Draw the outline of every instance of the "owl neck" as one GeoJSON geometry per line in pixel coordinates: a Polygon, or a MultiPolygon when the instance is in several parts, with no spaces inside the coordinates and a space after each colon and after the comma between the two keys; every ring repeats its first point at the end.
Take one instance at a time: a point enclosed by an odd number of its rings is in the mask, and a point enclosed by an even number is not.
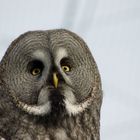
{"type": "Polygon", "coordinates": [[[100,111],[97,109],[93,110],[92,105],[91,107],[92,109],[89,109],[82,113],[77,116],[71,117],[68,119],[66,125],[65,123],[65,121],[62,126],[65,125],[63,126],[67,125],[66,126],[65,128],[68,134],[70,135],[71,139],[76,140],[74,139],[79,140],[83,139],[85,140],[90,139],[95,140],[99,140],[100,138],[100,133],[99,135],[100,127],[100,116],[98,112],[100,111]]]}
{"type": "Polygon", "coordinates": [[[68,139],[73,140],[86,140],[90,139],[95,140],[99,140],[100,138],[99,129],[100,131],[100,124],[99,119],[100,121],[100,116],[98,108],[94,109],[92,108],[95,106],[91,105],[89,109],[88,109],[84,112],[75,116],[65,116],[61,118],[57,118],[57,122],[53,122],[53,121],[48,119],[47,122],[44,123],[44,120],[42,123],[45,127],[47,132],[51,134],[49,135],[52,135],[52,129],[54,132],[54,136],[57,131],[63,131],[67,137],[68,139]]]}
{"type": "MultiPolygon", "coordinates": [[[[86,140],[90,139],[95,140],[99,140],[100,138],[99,131],[100,127],[99,129],[100,124],[99,121],[100,116],[99,115],[98,110],[94,110],[94,111],[89,109],[82,113],[76,116],[72,116],[68,117],[68,116],[62,120],[61,118],[57,120],[60,121],[54,126],[55,125],[51,123],[47,123],[41,124],[35,121],[36,119],[31,118],[33,117],[33,116],[29,118],[29,116],[24,114],[14,114],[14,113],[9,115],[9,114],[7,114],[6,119],[2,118],[2,123],[0,123],[0,135],[6,138],[7,139],[14,135],[19,131],[16,130],[24,130],[27,126],[27,130],[34,128],[35,129],[39,132],[41,133],[42,129],[44,132],[45,130],[47,135],[53,137],[52,135],[54,135],[55,137],[56,132],[61,131],[59,132],[63,131],[63,132],[69,140],[86,140]],[[24,127],[19,125],[22,124],[24,125],[24,127]],[[3,122],[3,126],[1,126],[2,124],[3,122]],[[41,130],[40,132],[40,128],[42,128],[41,130]],[[7,118],[8,115],[10,116],[7,118]]],[[[36,135],[35,133],[34,135],[36,135]]]]}
{"type": "Polygon", "coordinates": [[[22,129],[22,126],[25,130],[26,126],[29,130],[30,126],[32,130],[32,128],[38,128],[40,129],[35,129],[39,132],[41,127],[45,132],[46,130],[47,135],[51,135],[52,137],[52,129],[54,134],[54,136],[58,129],[63,130],[68,138],[68,139],[73,140],[80,140],[84,139],[85,140],[90,139],[95,140],[99,140],[100,138],[99,132],[100,128],[100,121],[99,123],[100,117],[100,106],[98,107],[97,108],[95,104],[91,104],[91,106],[83,112],[75,116],[63,116],[59,118],[56,119],[56,122],[51,123],[53,122],[50,119],[46,120],[41,119],[42,122],[38,121],[38,117],[30,116],[24,112],[21,112],[21,111],[17,109],[19,108],[15,109],[15,106],[5,94],[1,94],[0,103],[0,135],[6,138],[7,139],[11,136],[15,134],[18,131],[16,130],[22,129]],[[22,125],[20,124],[24,124],[24,127],[22,125]]]}

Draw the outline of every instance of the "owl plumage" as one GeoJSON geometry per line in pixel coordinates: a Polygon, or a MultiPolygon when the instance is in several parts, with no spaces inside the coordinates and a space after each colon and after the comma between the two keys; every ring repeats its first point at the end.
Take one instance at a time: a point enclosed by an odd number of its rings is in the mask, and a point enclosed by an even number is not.
{"type": "Polygon", "coordinates": [[[100,76],[98,70],[96,63],[92,55],[85,42],[78,36],[74,33],[63,29],[56,29],[58,30],[38,31],[33,31],[25,33],[12,42],[0,63],[0,135],[7,140],[100,140],[100,111],[102,100],[102,93],[100,76]]]}

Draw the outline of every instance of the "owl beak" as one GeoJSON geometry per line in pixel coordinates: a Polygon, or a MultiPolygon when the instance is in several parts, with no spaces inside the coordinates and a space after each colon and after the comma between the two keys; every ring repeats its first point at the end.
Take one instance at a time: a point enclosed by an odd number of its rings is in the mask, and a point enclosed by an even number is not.
{"type": "Polygon", "coordinates": [[[59,87],[58,86],[58,80],[57,73],[53,73],[53,83],[55,88],[59,87]]]}

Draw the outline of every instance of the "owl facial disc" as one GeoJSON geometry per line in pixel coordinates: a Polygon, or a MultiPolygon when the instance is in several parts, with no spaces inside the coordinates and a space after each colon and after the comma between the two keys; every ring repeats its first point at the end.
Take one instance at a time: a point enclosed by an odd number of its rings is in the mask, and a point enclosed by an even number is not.
{"type": "Polygon", "coordinates": [[[28,32],[22,35],[13,42],[7,51],[5,56],[0,64],[1,69],[5,69],[1,75],[4,77],[5,82],[8,86],[9,91],[8,95],[12,97],[12,101],[23,111],[27,113],[40,116],[44,116],[53,113],[61,114],[76,115],[83,112],[96,100],[98,94],[101,98],[101,84],[100,77],[97,66],[86,44],[80,37],[75,34],[71,32],[66,30],[60,29],[61,30],[38,31],[34,31],[28,32]]]}

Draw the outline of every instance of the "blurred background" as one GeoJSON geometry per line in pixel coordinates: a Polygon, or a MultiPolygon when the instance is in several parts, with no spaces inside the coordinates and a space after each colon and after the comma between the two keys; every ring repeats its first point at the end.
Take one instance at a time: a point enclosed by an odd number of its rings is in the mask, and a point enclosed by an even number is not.
{"type": "Polygon", "coordinates": [[[0,0],[0,61],[11,41],[23,33],[30,30],[44,30],[58,28],[66,28],[80,35],[87,43],[98,65],[101,74],[104,92],[104,96],[101,113],[101,140],[140,140],[140,73],[140,33],[140,0],[11,0],[0,0]]]}

